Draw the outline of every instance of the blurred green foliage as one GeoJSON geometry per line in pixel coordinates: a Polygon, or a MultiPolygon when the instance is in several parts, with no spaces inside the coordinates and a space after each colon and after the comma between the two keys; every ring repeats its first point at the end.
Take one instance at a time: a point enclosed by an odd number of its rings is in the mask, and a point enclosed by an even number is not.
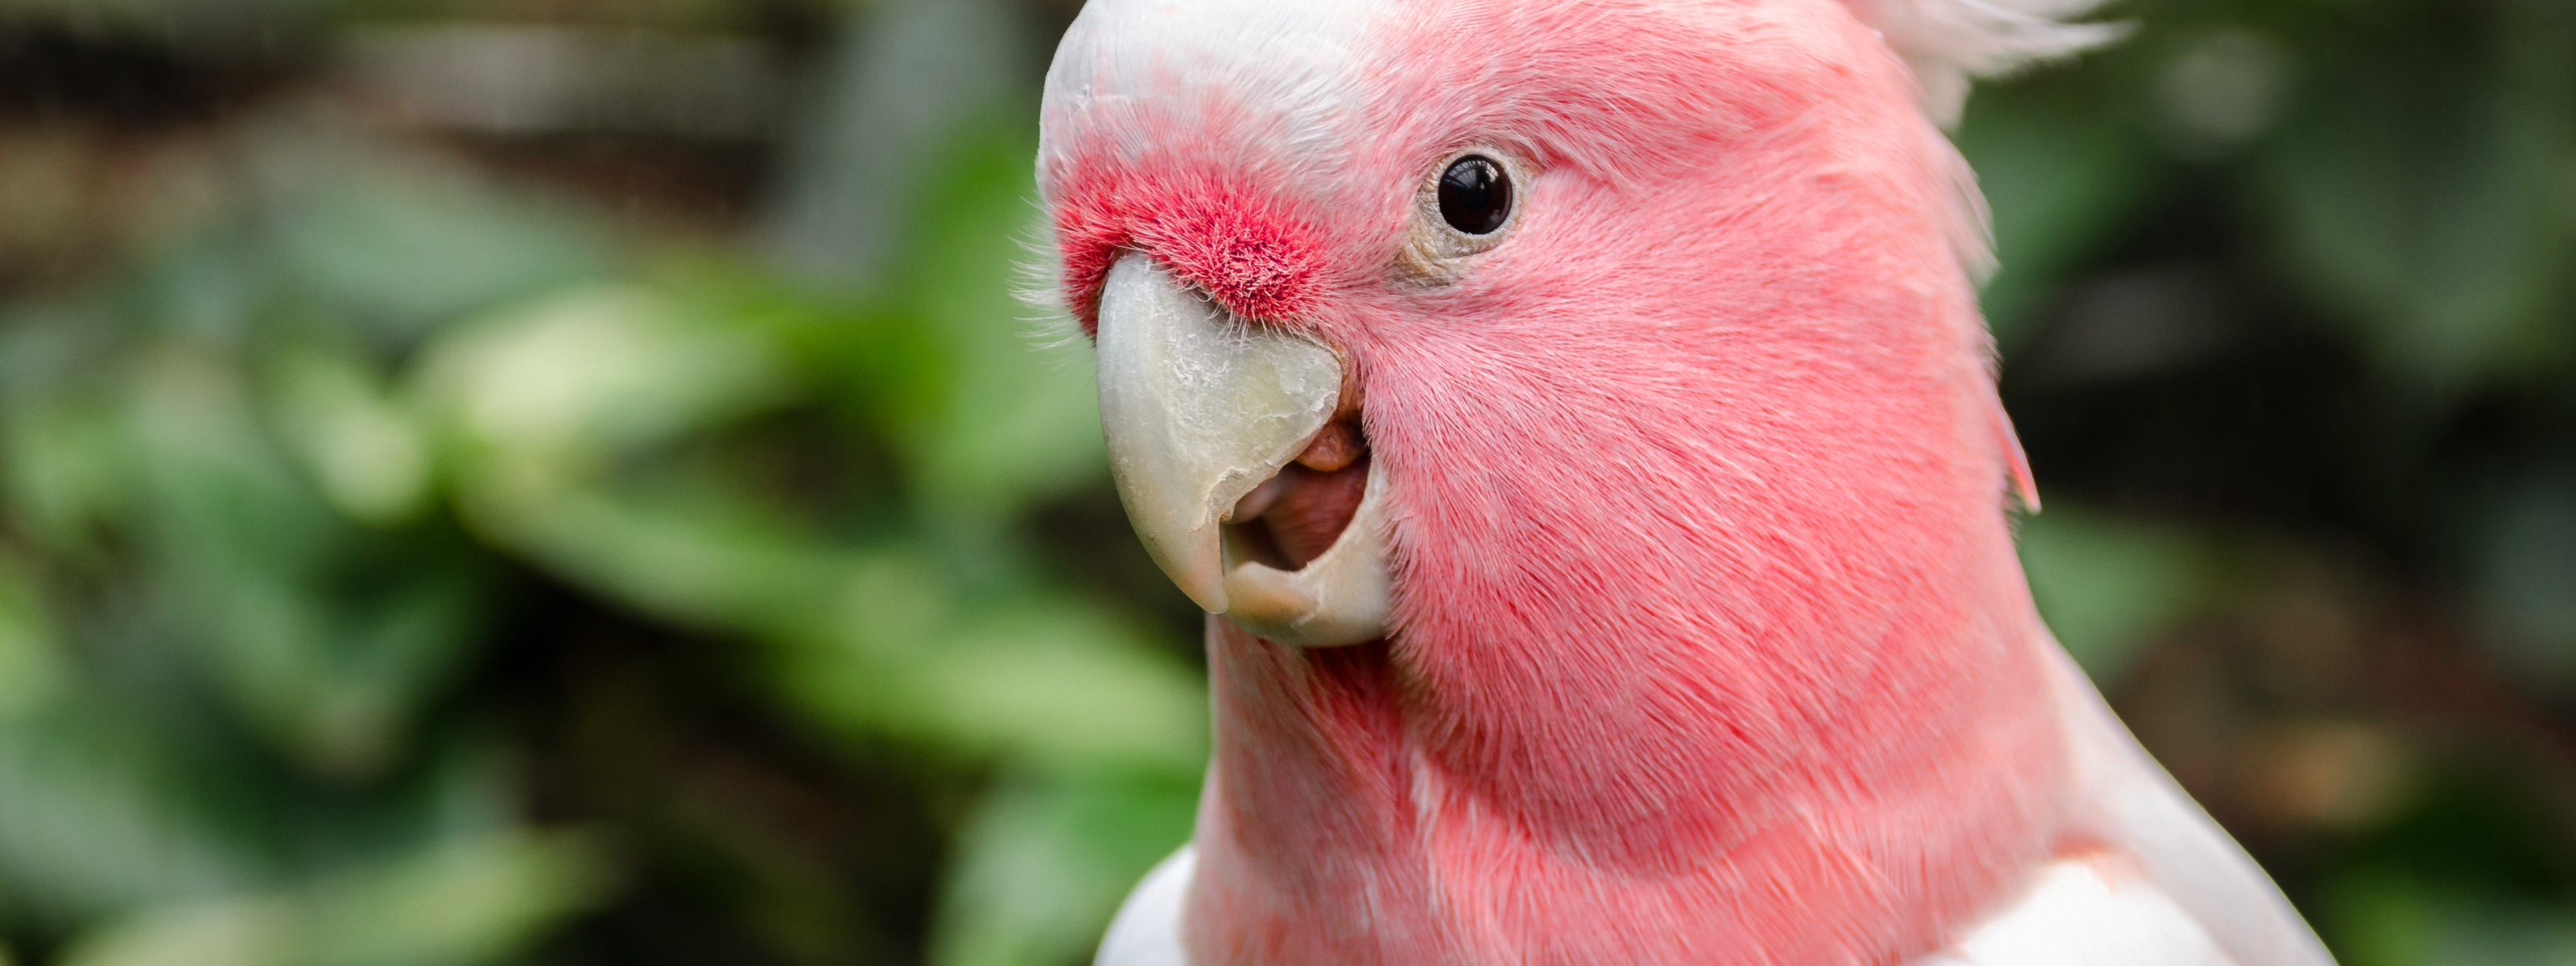
{"type": "MultiPolygon", "coordinates": [[[[0,963],[449,966],[508,962],[1079,963],[1126,887],[1188,834],[1207,738],[1191,611],[1133,547],[1107,488],[1083,350],[1045,347],[1047,322],[1012,298],[1037,220],[1030,182],[1035,80],[1065,3],[513,0],[0,1],[0,937],[0,963]],[[712,66],[700,89],[637,82],[638,36],[712,66]],[[687,96],[761,116],[711,128],[654,99],[687,96]]],[[[2113,12],[2141,29],[2109,52],[1980,90],[1958,135],[1990,194],[2003,270],[1986,293],[2012,406],[2051,506],[2020,523],[2035,596],[2056,629],[2164,761],[2269,864],[2350,963],[2567,963],[2576,951],[2576,740],[2576,201],[2576,10],[2544,0],[2141,1],[2113,12]]]]}
{"type": "MultiPolygon", "coordinates": [[[[1203,685],[1161,628],[1056,580],[1035,562],[1023,519],[1033,506],[1094,494],[1104,475],[1084,360],[1037,350],[1013,293],[1032,217],[1026,117],[929,130],[887,283],[852,293],[792,282],[722,249],[624,237],[582,203],[506,183],[343,116],[267,112],[210,145],[194,218],[79,285],[29,292],[0,311],[0,440],[9,535],[0,575],[0,910],[37,958],[85,966],[464,964],[519,960],[573,918],[619,901],[635,829],[528,824],[519,742],[465,687],[493,654],[529,581],[554,582],[640,621],[711,640],[780,714],[854,754],[893,755],[965,777],[976,791],[945,818],[947,867],[926,953],[942,964],[1061,962],[1081,957],[1124,888],[1186,834],[1205,746],[1203,685]]],[[[770,924],[774,954],[821,963],[851,953],[770,924]]]]}
{"type": "Polygon", "coordinates": [[[2003,267],[1986,299],[2005,360],[2005,391],[2051,505],[2021,523],[2022,550],[2042,612],[2160,758],[2283,880],[2340,956],[2355,964],[2576,962],[2576,803],[2567,738],[2576,696],[2576,526],[2576,70],[2576,6],[2523,0],[2216,3],[2164,0],[2114,8],[2140,29],[2118,48],[1979,93],[1957,137],[1989,192],[2003,267]]]}

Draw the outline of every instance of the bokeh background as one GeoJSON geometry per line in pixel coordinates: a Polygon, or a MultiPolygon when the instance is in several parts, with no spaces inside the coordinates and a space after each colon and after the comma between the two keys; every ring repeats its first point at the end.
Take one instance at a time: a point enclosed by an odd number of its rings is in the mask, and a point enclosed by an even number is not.
{"type": "MultiPolygon", "coordinates": [[[[1124,888],[1185,836],[1206,738],[1194,612],[1136,549],[1107,484],[1082,347],[1042,348],[1024,305],[1037,79],[1073,0],[0,0],[0,962],[76,966],[479,966],[483,964],[1069,964],[1082,962],[1124,888]]],[[[2352,966],[2576,964],[2576,6],[2561,0],[2132,0],[2133,37],[2103,54],[1980,89],[1958,134],[1991,194],[2004,269],[1987,293],[2008,397],[2048,502],[2020,531],[2045,612],[2151,749],[2258,855],[2352,966]]]]}

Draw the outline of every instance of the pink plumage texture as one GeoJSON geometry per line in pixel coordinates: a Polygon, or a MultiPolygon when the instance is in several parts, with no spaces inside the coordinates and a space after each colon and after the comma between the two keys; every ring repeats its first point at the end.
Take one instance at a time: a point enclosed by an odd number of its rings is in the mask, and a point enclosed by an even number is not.
{"type": "Polygon", "coordinates": [[[2048,642],[2025,592],[2003,509],[2020,461],[1996,402],[1971,273],[1984,257],[1973,192],[1904,58],[1837,0],[1423,0],[1220,21],[1255,4],[1096,3],[1068,41],[1052,81],[1042,173],[1066,264],[1067,295],[1087,324],[1109,263],[1141,250],[1242,318],[1313,333],[1358,372],[1367,440],[1390,485],[1399,631],[1389,641],[1309,652],[1256,640],[1219,618],[1208,625],[1218,735],[1183,933],[1197,963],[1404,964],[1894,963],[1937,949],[2014,890],[2023,871],[2075,842],[2048,642]],[[1443,159],[1467,148],[1508,155],[1528,173],[1513,234],[1449,276],[1427,281],[1402,270],[1418,188],[1443,159]]]}

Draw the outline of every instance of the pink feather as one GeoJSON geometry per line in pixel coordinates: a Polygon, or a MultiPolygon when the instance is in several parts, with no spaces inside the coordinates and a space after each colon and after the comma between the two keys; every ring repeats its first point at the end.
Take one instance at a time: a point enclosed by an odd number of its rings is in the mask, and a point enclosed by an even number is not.
{"type": "MultiPolygon", "coordinates": [[[[1217,746],[1201,817],[1186,936],[1196,962],[1288,964],[1895,963],[1941,946],[2068,840],[2064,750],[2047,656],[2006,528],[2006,481],[2037,502],[1995,394],[1971,274],[1983,260],[1981,215],[1956,155],[1920,106],[1916,69],[1836,0],[1418,1],[1354,28],[1352,89],[1317,91],[1278,38],[1246,26],[1235,52],[1123,51],[1076,31],[1054,81],[1081,94],[1051,101],[1042,171],[1076,312],[1087,324],[1107,267],[1122,251],[1146,251],[1241,317],[1304,329],[1342,350],[1359,372],[1367,434],[1391,486],[1400,632],[1390,641],[1324,652],[1279,647],[1210,620],[1217,746]],[[1516,234],[1452,283],[1426,284],[1393,272],[1425,171],[1468,146],[1512,153],[1532,169],[1516,234]]],[[[1128,31],[1190,21],[1179,6],[1137,0],[1099,17],[1128,31]]]]}

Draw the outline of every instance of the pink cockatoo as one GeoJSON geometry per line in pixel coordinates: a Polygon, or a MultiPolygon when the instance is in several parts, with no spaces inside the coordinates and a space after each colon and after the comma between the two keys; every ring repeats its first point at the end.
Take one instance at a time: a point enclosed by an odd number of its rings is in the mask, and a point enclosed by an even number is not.
{"type": "Polygon", "coordinates": [[[1072,314],[1095,340],[1104,431],[1124,506],[1156,562],[1206,611],[1215,741],[1194,840],[1136,888],[1103,943],[1104,966],[1826,964],[2310,966],[2331,960],[2270,881],[2139,748],[2041,625],[2013,551],[2007,501],[2034,498],[1995,388],[1974,286],[1986,255],[1982,206],[1967,168],[1940,131],[1973,76],[2099,39],[2061,0],[1090,0],[1064,40],[1046,82],[1040,172],[1072,314]]]}

